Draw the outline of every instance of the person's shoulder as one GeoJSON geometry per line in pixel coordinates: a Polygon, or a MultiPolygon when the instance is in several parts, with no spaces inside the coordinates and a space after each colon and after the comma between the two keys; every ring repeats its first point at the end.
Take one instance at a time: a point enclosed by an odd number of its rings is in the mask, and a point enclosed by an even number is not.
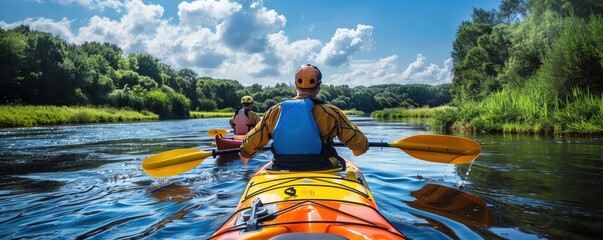
{"type": "Polygon", "coordinates": [[[278,103],[269,108],[266,112],[267,113],[275,110],[276,109],[280,109],[281,107],[282,102],[280,103],[278,103]]]}
{"type": "Polygon", "coordinates": [[[284,99],[284,100],[278,103],[277,103],[271,107],[271,109],[274,108],[280,108],[282,104],[283,104],[285,100],[286,100],[288,99],[284,99]]]}
{"type": "Polygon", "coordinates": [[[323,106],[323,107],[334,111],[338,111],[340,112],[343,111],[336,106],[329,103],[323,103],[319,105],[323,106]]]}
{"type": "Polygon", "coordinates": [[[317,106],[315,106],[315,109],[320,109],[317,111],[321,112],[326,113],[327,116],[332,116],[330,117],[339,118],[336,116],[340,116],[344,114],[342,110],[341,110],[337,107],[336,106],[329,103],[323,103],[321,104],[317,104],[317,106]]]}

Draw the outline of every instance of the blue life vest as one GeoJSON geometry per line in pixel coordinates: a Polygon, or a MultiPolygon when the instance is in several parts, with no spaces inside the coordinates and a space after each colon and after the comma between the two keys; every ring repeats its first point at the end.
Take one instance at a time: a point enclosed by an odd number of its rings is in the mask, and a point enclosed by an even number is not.
{"type": "Polygon", "coordinates": [[[276,155],[312,155],[321,154],[323,144],[320,137],[320,132],[313,115],[312,111],[314,107],[314,102],[308,97],[303,99],[293,99],[285,100],[281,105],[281,111],[276,125],[272,135],[273,139],[273,149],[276,155]]]}

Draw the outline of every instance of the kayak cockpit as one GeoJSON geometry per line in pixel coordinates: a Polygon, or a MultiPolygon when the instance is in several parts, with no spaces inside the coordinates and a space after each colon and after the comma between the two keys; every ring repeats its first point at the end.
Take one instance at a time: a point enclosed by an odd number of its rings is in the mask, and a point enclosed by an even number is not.
{"type": "Polygon", "coordinates": [[[305,172],[293,172],[269,170],[269,164],[258,171],[250,180],[241,198],[236,211],[231,218],[214,233],[211,239],[323,239],[363,239],[405,239],[403,235],[385,219],[378,210],[373,197],[360,170],[354,165],[348,162],[346,171],[332,170],[305,172]]]}

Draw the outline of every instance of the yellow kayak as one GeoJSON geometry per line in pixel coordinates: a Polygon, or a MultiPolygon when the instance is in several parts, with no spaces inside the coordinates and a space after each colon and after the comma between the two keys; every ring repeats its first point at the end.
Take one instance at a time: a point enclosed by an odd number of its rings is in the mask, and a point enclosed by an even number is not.
{"type": "MultiPolygon", "coordinates": [[[[338,169],[322,171],[294,172],[270,170],[271,162],[260,169],[250,180],[233,215],[212,235],[209,239],[271,239],[275,240],[310,239],[403,239],[407,238],[382,216],[378,210],[372,194],[359,168],[346,159],[347,167],[345,171],[338,169]]],[[[414,157],[425,161],[449,164],[462,164],[471,162],[477,158],[481,150],[479,143],[463,137],[431,134],[418,134],[393,142],[369,142],[370,147],[388,147],[399,148],[414,157]]],[[[167,151],[148,157],[142,161],[142,168],[148,174],[154,177],[167,177],[186,172],[194,168],[207,157],[238,153],[240,149],[233,149],[208,152],[192,148],[167,151]]],[[[431,193],[446,193],[435,188],[425,193],[418,193],[423,200],[416,203],[425,207],[426,211],[440,212],[447,209],[440,206],[437,200],[447,198],[432,197],[431,193]]],[[[453,202],[453,212],[464,216],[465,210],[474,208],[460,200],[473,198],[460,197],[453,202]]],[[[226,134],[229,130],[213,129],[207,132],[212,137],[226,134]]],[[[489,220],[490,216],[486,214],[484,219],[489,220]]],[[[335,146],[344,145],[336,142],[335,146]]]]}
{"type": "Polygon", "coordinates": [[[382,216],[378,210],[372,194],[359,168],[348,160],[346,172],[339,169],[308,172],[294,172],[270,170],[271,162],[260,169],[250,180],[234,213],[209,239],[360,239],[403,239],[407,238],[382,216]]]}

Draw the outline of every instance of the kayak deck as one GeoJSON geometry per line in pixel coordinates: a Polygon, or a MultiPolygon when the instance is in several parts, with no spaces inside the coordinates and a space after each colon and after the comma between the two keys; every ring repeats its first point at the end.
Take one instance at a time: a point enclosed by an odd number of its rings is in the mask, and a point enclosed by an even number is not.
{"type": "Polygon", "coordinates": [[[315,239],[319,238],[330,239],[405,239],[404,235],[392,226],[378,211],[376,204],[363,176],[358,167],[348,161],[346,171],[331,170],[311,172],[297,172],[273,171],[268,169],[271,164],[267,164],[254,175],[249,182],[242,196],[235,212],[231,218],[218,229],[210,239],[315,239]]]}
{"type": "Polygon", "coordinates": [[[218,150],[224,150],[238,148],[241,146],[243,138],[246,136],[244,135],[235,135],[231,137],[222,137],[221,135],[217,135],[215,138],[216,146],[218,150]]]}

